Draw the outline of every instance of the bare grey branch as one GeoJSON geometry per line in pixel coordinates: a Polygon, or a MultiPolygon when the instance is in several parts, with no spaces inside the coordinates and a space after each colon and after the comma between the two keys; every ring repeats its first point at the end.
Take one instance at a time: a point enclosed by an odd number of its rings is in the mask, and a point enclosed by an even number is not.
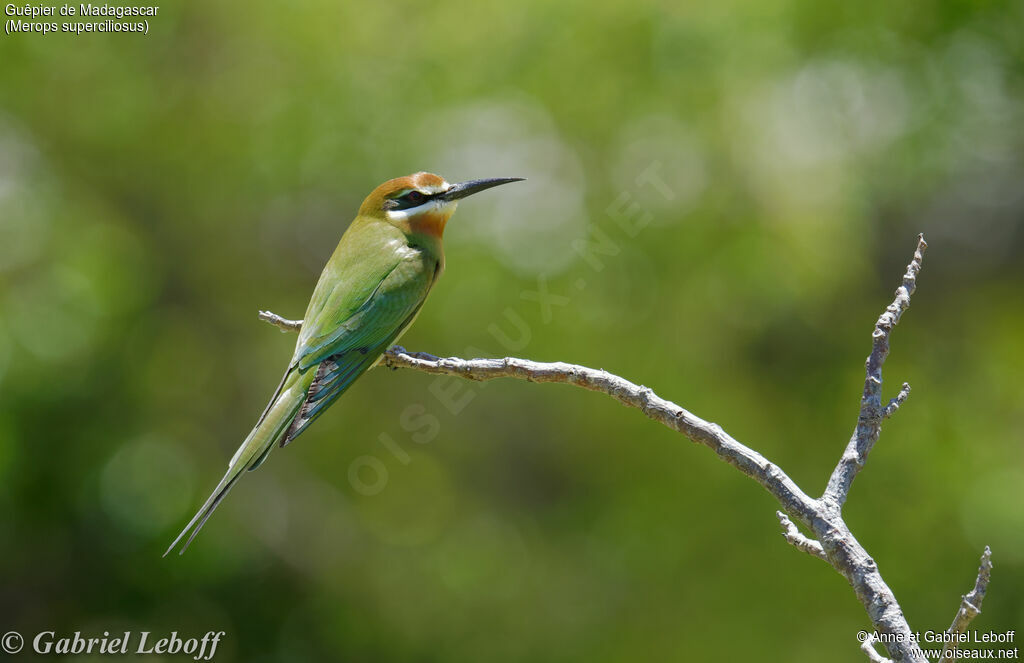
{"type": "Polygon", "coordinates": [[[608,395],[689,438],[712,449],[719,457],[762,485],[782,504],[783,508],[810,529],[821,545],[824,557],[851,585],[878,632],[894,635],[886,644],[891,655],[900,662],[927,663],[920,649],[913,644],[912,632],[892,591],[884,581],[874,561],[849,530],[839,512],[826,506],[822,501],[809,498],[780,468],[725,433],[718,425],[705,421],[676,404],[661,398],[651,390],[604,371],[561,362],[543,363],[514,358],[494,359],[477,359],[441,358],[425,353],[409,352],[398,345],[385,352],[384,365],[393,368],[409,368],[436,375],[445,375],[480,381],[502,378],[512,378],[535,382],[551,382],[569,384],[608,395]]]}
{"type": "Polygon", "coordinates": [[[808,496],[776,465],[730,436],[719,425],[705,421],[676,404],[658,396],[652,390],[605,371],[562,362],[544,363],[515,358],[481,359],[440,358],[426,353],[409,352],[400,346],[394,346],[384,354],[384,365],[393,368],[411,368],[427,373],[453,376],[480,381],[502,378],[515,378],[532,382],[563,383],[606,394],[627,406],[640,410],[648,417],[713,450],[719,457],[762,485],[790,512],[809,525],[817,513],[816,502],[808,496]]]}
{"type": "MultiPolygon", "coordinates": [[[[868,455],[880,434],[882,421],[888,408],[883,408],[881,403],[882,367],[889,352],[889,336],[910,304],[910,299],[916,288],[917,277],[920,271],[927,244],[923,235],[919,235],[915,252],[892,302],[877,320],[872,336],[873,342],[872,350],[866,361],[866,375],[857,426],[828,482],[827,487],[822,499],[828,507],[838,511],[845,502],[854,479],[866,462],[868,455]]],[[[900,402],[898,397],[893,413],[900,402]]]]}

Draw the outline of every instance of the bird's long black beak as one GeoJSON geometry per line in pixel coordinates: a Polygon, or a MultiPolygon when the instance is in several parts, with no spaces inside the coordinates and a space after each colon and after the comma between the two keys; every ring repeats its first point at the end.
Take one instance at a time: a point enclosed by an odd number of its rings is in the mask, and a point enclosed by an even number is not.
{"type": "Polygon", "coordinates": [[[505,184],[524,180],[524,178],[488,178],[468,181],[454,184],[449,187],[444,193],[436,197],[445,201],[454,201],[493,187],[505,184]]]}

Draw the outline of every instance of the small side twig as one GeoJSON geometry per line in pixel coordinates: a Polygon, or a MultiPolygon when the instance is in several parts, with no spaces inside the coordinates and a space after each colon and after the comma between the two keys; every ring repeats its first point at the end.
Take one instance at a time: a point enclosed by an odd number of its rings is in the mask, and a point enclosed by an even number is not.
{"type": "Polygon", "coordinates": [[[787,515],[778,510],[776,513],[780,523],[784,530],[783,535],[786,541],[798,549],[812,556],[828,562],[827,556],[821,543],[802,534],[797,527],[787,515]]]}
{"type": "MultiPolygon", "coordinates": [[[[982,604],[991,576],[992,566],[990,549],[987,545],[982,555],[974,588],[967,594],[963,596],[961,604],[947,633],[952,636],[962,634],[970,623],[981,611],[982,604]]],[[[952,660],[953,652],[958,648],[955,640],[945,644],[939,663],[946,663],[952,660]]]]}
{"type": "Polygon", "coordinates": [[[263,321],[278,327],[283,332],[297,332],[301,330],[303,320],[293,320],[287,319],[269,311],[262,310],[258,312],[258,318],[263,321]]]}
{"type": "Polygon", "coordinates": [[[828,557],[825,553],[825,550],[818,541],[806,536],[798,529],[796,524],[790,520],[790,517],[781,511],[775,511],[775,515],[778,516],[778,524],[782,526],[782,537],[791,545],[799,550],[802,550],[813,557],[816,557],[823,562],[828,563],[828,557]]]}
{"type": "Polygon", "coordinates": [[[874,648],[874,646],[876,639],[873,634],[869,634],[860,647],[867,657],[870,663],[894,663],[891,659],[886,658],[879,654],[874,648]]]}
{"type": "Polygon", "coordinates": [[[911,388],[909,384],[904,382],[901,389],[896,397],[892,398],[882,411],[882,418],[886,419],[892,416],[907,399],[910,394],[911,388]]]}

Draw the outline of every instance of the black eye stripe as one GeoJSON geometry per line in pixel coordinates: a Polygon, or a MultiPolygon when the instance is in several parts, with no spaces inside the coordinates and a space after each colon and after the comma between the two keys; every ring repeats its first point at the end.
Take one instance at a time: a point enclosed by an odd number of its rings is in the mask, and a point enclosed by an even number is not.
{"type": "Polygon", "coordinates": [[[385,201],[385,208],[399,210],[415,207],[421,205],[433,197],[417,190],[412,190],[398,197],[385,201]]]}

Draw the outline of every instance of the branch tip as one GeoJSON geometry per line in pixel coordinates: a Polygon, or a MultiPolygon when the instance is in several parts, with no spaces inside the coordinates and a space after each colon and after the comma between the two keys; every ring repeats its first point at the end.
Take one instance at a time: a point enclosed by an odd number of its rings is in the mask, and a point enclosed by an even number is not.
{"type": "Polygon", "coordinates": [[[272,312],[262,310],[258,312],[258,319],[268,323],[277,327],[283,332],[297,332],[301,330],[303,320],[292,320],[284,318],[272,312]]]}
{"type": "MultiPolygon", "coordinates": [[[[992,564],[990,547],[986,546],[982,555],[974,587],[969,593],[963,596],[959,607],[952,623],[946,633],[952,636],[964,633],[970,622],[981,613],[982,604],[991,578],[992,564]]],[[[946,663],[953,660],[953,653],[957,648],[955,638],[949,638],[949,642],[945,644],[939,663],[946,663]]]]}

